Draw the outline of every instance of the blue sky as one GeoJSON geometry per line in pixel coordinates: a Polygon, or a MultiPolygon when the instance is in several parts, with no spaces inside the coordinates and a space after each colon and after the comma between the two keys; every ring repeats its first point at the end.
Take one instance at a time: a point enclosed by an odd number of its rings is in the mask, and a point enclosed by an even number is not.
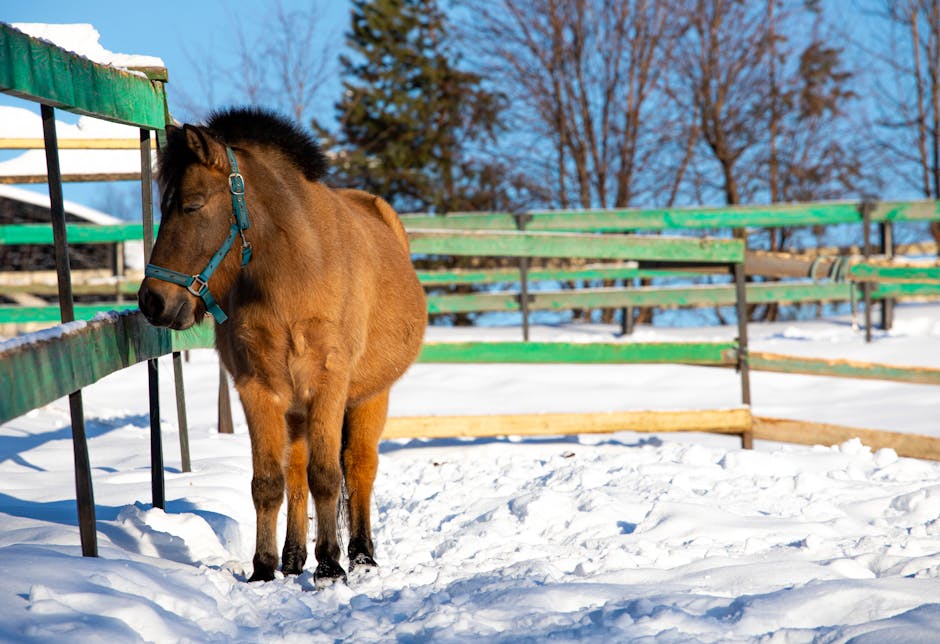
{"type": "MultiPolygon", "coordinates": [[[[163,0],[157,3],[132,0],[4,0],[0,9],[0,20],[7,22],[90,23],[99,31],[101,46],[113,52],[156,56],[163,59],[170,74],[169,92],[171,111],[174,107],[174,87],[185,88],[190,94],[199,90],[198,75],[193,71],[192,56],[211,45],[214,57],[223,65],[234,61],[237,48],[233,27],[236,21],[243,26],[249,38],[259,35],[278,0],[263,0],[252,2],[225,2],[221,0],[163,0]]],[[[342,33],[348,22],[348,3],[344,0],[312,3],[324,8],[324,32],[342,33]]],[[[287,12],[310,8],[310,0],[279,0],[287,12]]]]}
{"type": "MultiPolygon", "coordinates": [[[[259,37],[278,0],[261,0],[252,2],[213,0],[163,0],[157,3],[134,0],[4,0],[0,6],[0,21],[11,23],[22,22],[58,23],[90,23],[99,31],[101,45],[112,52],[156,56],[163,60],[169,72],[168,97],[172,114],[181,113],[179,93],[182,89],[196,101],[203,90],[199,75],[194,68],[193,57],[211,48],[213,58],[218,65],[232,65],[237,59],[236,24],[240,24],[249,40],[259,37]]],[[[130,181],[111,184],[65,184],[65,198],[100,209],[111,194],[118,193],[133,200],[140,191],[130,181]]],[[[349,6],[347,0],[325,0],[313,3],[309,0],[279,0],[287,12],[307,10],[313,4],[320,6],[324,21],[324,35],[341,36],[347,27],[349,6]]],[[[37,105],[0,94],[0,104],[39,109],[37,105]]],[[[77,117],[59,110],[56,118],[72,123],[77,117]]],[[[20,187],[45,192],[47,187],[43,184],[20,187]]],[[[330,109],[334,97],[326,96],[323,109],[330,109]]],[[[16,153],[0,151],[0,158],[8,158],[16,153]]],[[[220,106],[207,104],[206,109],[220,106]]]]}

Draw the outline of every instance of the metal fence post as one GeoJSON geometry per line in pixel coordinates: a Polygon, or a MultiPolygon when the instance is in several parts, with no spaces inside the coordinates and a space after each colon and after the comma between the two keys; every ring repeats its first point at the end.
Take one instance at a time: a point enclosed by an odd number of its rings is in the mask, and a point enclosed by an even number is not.
{"type": "MultiPolygon", "coordinates": [[[[148,385],[150,408],[151,478],[152,506],[165,510],[165,485],[163,473],[164,463],[160,419],[159,390],[159,367],[157,359],[150,359],[148,363],[148,385]]],[[[145,261],[149,261],[154,242],[152,179],[151,173],[150,132],[145,129],[140,129],[141,180],[142,212],[144,235],[144,247],[145,261]]]]}
{"type": "MultiPolygon", "coordinates": [[[[863,222],[863,255],[867,260],[871,255],[871,214],[874,204],[865,200],[859,207],[863,222]]],[[[862,282],[863,299],[865,310],[865,339],[868,344],[872,339],[872,307],[871,288],[872,284],[869,280],[862,282]]]]}
{"type": "MultiPolygon", "coordinates": [[[[60,313],[61,322],[66,323],[74,320],[74,312],[61,172],[59,161],[54,108],[43,103],[40,107],[43,127],[51,221],[53,230],[60,313]]],[[[84,418],[82,392],[78,390],[69,394],[69,403],[71,420],[76,491],[79,525],[83,556],[97,557],[97,545],[95,508],[84,418]]]]}
{"type": "MultiPolygon", "coordinates": [[[[530,337],[529,326],[529,308],[530,298],[528,290],[528,279],[529,257],[518,257],[520,276],[520,308],[522,316],[523,341],[528,342],[530,337]]],[[[513,215],[517,229],[521,232],[525,232],[526,225],[531,216],[529,213],[517,213],[513,215]]]]}
{"type": "MultiPolygon", "coordinates": [[[[893,224],[889,221],[880,222],[880,252],[886,259],[890,259],[894,257],[894,247],[893,224]]],[[[881,304],[881,326],[883,330],[887,331],[891,329],[893,325],[894,309],[894,299],[890,298],[883,298],[881,304]]]]}
{"type": "MultiPolygon", "coordinates": [[[[748,344],[747,327],[748,320],[745,271],[743,261],[734,264],[733,269],[735,283],[738,332],[738,354],[737,367],[741,378],[742,404],[751,406],[751,398],[749,374],[748,344]]],[[[741,434],[742,448],[747,449],[753,449],[753,432],[749,430],[741,434]]]]}

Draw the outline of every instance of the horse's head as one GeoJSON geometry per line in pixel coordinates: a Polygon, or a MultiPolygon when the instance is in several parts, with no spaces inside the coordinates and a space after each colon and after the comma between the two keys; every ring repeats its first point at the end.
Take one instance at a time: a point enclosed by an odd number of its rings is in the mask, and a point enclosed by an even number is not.
{"type": "Polygon", "coordinates": [[[223,301],[239,270],[250,258],[250,248],[245,241],[244,232],[249,226],[244,199],[244,186],[233,152],[207,129],[199,126],[167,127],[167,143],[161,151],[159,161],[159,179],[162,217],[158,236],[147,266],[145,278],[138,292],[139,307],[151,324],[180,330],[188,328],[209,312],[219,323],[226,319],[216,302],[223,301]],[[242,253],[229,251],[237,237],[241,237],[242,253]]]}

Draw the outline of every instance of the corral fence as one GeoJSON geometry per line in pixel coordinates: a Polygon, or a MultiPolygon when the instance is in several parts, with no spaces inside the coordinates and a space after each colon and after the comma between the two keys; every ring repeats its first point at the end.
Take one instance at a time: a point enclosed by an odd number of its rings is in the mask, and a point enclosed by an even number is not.
{"type": "MultiPolygon", "coordinates": [[[[741,376],[741,407],[710,410],[391,419],[385,437],[579,433],[619,431],[710,431],[741,435],[743,446],[750,447],[754,437],[788,441],[808,434],[782,419],[772,431],[751,416],[749,371],[756,369],[940,384],[940,371],[750,353],[747,341],[747,304],[762,301],[812,301],[860,297],[870,304],[873,299],[940,294],[936,263],[913,263],[874,257],[866,236],[867,257],[801,258],[748,254],[741,238],[643,235],[636,232],[808,225],[837,222],[886,225],[896,221],[924,221],[938,218],[938,205],[932,201],[891,204],[816,204],[770,208],[594,211],[404,217],[415,256],[508,257],[518,265],[512,270],[421,272],[424,284],[518,282],[519,292],[430,296],[429,312],[505,310],[522,312],[522,342],[426,343],[419,359],[427,362],[676,363],[736,368],[741,376]],[[729,342],[563,344],[527,342],[530,311],[588,307],[684,306],[734,305],[738,336],[729,342]],[[730,283],[712,286],[628,287],[530,292],[528,282],[544,279],[563,281],[596,279],[631,280],[654,275],[724,274],[730,283]],[[531,267],[530,261],[548,258],[574,258],[618,263],[577,268],[547,269],[531,267]],[[746,284],[747,273],[806,279],[797,283],[746,284]]],[[[164,508],[163,462],[156,358],[173,354],[183,467],[189,469],[180,351],[213,346],[213,327],[203,324],[182,333],[152,328],[136,310],[99,314],[117,302],[74,307],[67,243],[115,243],[143,237],[146,254],[153,245],[150,132],[164,128],[168,115],[161,80],[102,67],[0,24],[0,51],[15,64],[0,69],[0,89],[41,104],[53,226],[11,226],[0,229],[0,244],[53,243],[56,253],[58,306],[2,308],[2,321],[58,319],[63,323],[51,332],[27,335],[5,343],[0,351],[0,423],[67,395],[70,401],[80,530],[84,555],[97,554],[93,498],[80,389],[132,364],[148,361],[153,505],[164,508]],[[54,121],[55,107],[114,120],[140,127],[143,225],[111,227],[65,224],[54,121]],[[74,319],[97,314],[90,322],[74,319]]],[[[937,439],[896,435],[876,436],[859,432],[867,442],[895,441],[901,454],[940,458],[937,439]]],[[[137,277],[107,283],[106,287],[127,296],[137,290],[137,277]]],[[[853,429],[826,427],[825,441],[853,429]]]]}

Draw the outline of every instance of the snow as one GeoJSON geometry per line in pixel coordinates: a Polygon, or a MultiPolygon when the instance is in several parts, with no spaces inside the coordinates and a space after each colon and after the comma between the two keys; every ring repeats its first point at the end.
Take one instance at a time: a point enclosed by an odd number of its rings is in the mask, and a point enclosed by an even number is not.
{"type": "MultiPolygon", "coordinates": [[[[385,441],[372,505],[378,570],[351,575],[348,584],[314,591],[311,558],[302,576],[248,584],[255,518],[250,498],[250,451],[244,418],[236,409],[235,435],[219,435],[214,428],[217,362],[211,351],[195,351],[184,366],[193,472],[181,473],[170,364],[160,364],[168,511],[151,508],[146,371],[143,364],[110,376],[85,390],[85,408],[94,480],[100,559],[81,558],[75,510],[68,405],[64,399],[0,426],[0,641],[266,641],[416,641],[907,642],[936,642],[940,605],[940,463],[899,457],[890,448],[873,452],[855,438],[835,447],[806,447],[760,442],[756,451],[741,451],[734,437],[698,434],[618,434],[564,437],[385,441]]],[[[740,402],[734,371],[670,365],[418,365],[393,390],[392,415],[728,407],[740,402]]],[[[815,377],[752,373],[754,413],[940,436],[937,387],[815,377]]],[[[750,326],[753,349],[940,367],[940,305],[909,305],[899,308],[896,326],[867,345],[846,319],[750,326]]],[[[533,339],[611,340],[614,329],[595,325],[533,328],[533,339]]],[[[728,339],[733,328],[669,329],[639,328],[636,340],[728,339]]],[[[433,329],[429,340],[519,339],[519,329],[433,329]]]]}
{"type": "Polygon", "coordinates": [[[97,63],[127,69],[145,67],[154,67],[165,68],[164,62],[159,57],[116,53],[106,50],[100,43],[100,34],[93,25],[84,23],[72,24],[15,23],[11,25],[16,29],[31,36],[51,43],[97,63]]]}

